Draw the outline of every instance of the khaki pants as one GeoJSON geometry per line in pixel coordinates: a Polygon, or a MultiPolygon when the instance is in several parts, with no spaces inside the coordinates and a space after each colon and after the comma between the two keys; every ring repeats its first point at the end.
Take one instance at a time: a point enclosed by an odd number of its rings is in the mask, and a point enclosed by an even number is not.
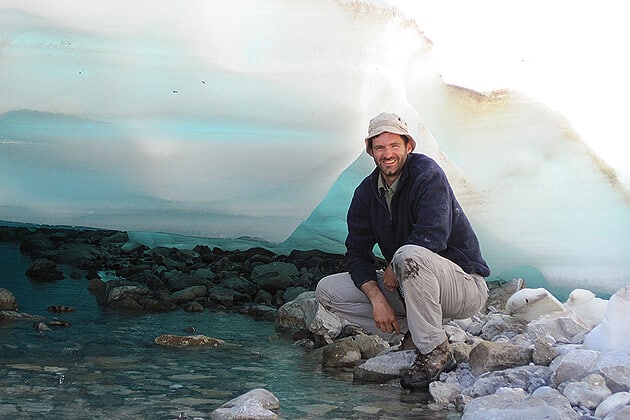
{"type": "MultiPolygon", "coordinates": [[[[469,318],[480,310],[486,302],[488,289],[484,277],[474,274],[467,274],[456,264],[423,247],[412,245],[405,245],[398,249],[392,260],[392,265],[404,298],[404,303],[397,292],[389,292],[384,289],[382,272],[377,273],[377,283],[395,312],[403,332],[409,330],[414,343],[421,353],[426,354],[443,342],[447,338],[442,326],[443,318],[460,319],[469,318]]],[[[391,342],[395,342],[396,338],[392,334],[384,333],[377,328],[373,319],[372,306],[366,295],[354,285],[348,272],[331,275],[321,279],[316,288],[316,298],[323,307],[350,322],[359,325],[371,334],[377,334],[391,342]]]]}

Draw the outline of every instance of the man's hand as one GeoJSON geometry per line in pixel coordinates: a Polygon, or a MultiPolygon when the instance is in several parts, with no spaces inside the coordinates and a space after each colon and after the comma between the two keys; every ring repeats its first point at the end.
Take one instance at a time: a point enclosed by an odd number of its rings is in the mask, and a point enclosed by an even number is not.
{"type": "Polygon", "coordinates": [[[398,287],[398,281],[392,267],[391,262],[387,267],[384,272],[384,286],[386,290],[390,292],[394,292],[398,287]]]}
{"type": "Polygon", "coordinates": [[[361,286],[361,289],[369,298],[373,308],[373,315],[376,326],[383,332],[400,334],[400,327],[394,311],[389,303],[379,288],[376,281],[368,281],[361,286]]]}

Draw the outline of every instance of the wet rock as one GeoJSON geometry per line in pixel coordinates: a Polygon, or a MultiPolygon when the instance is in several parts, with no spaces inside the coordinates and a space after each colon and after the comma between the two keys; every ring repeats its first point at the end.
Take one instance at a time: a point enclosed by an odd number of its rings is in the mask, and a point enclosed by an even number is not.
{"type": "Polygon", "coordinates": [[[388,351],[367,360],[353,369],[353,376],[355,381],[368,382],[383,383],[392,379],[400,378],[403,372],[407,370],[415,361],[417,356],[415,350],[406,350],[402,351],[388,351]]]}
{"type": "Polygon", "coordinates": [[[323,308],[316,299],[314,290],[300,295],[294,300],[285,304],[279,308],[276,317],[276,327],[281,330],[290,330],[303,329],[311,332],[316,335],[321,337],[324,342],[331,343],[333,339],[339,336],[343,328],[348,322],[331,313],[323,308]]]}
{"type": "Polygon", "coordinates": [[[198,285],[200,286],[192,286],[175,292],[170,295],[169,299],[175,303],[180,304],[193,301],[198,298],[205,297],[207,292],[206,286],[198,285]]]}
{"type": "Polygon", "coordinates": [[[270,321],[274,321],[277,311],[277,309],[267,305],[254,304],[256,305],[251,305],[247,306],[245,313],[253,317],[258,319],[270,321]]]}
{"type": "Polygon", "coordinates": [[[48,313],[49,312],[58,313],[64,313],[77,311],[74,307],[68,306],[55,305],[52,305],[47,308],[48,313]]]}
{"type": "Polygon", "coordinates": [[[18,311],[18,306],[17,301],[15,297],[12,292],[4,288],[0,288],[0,311],[18,311]]]}
{"type": "Polygon", "coordinates": [[[390,347],[388,343],[380,337],[376,335],[355,335],[338,340],[333,343],[327,345],[320,349],[322,366],[327,367],[345,367],[354,366],[359,360],[372,358],[390,347]]]}
{"type": "Polygon", "coordinates": [[[25,313],[21,313],[16,311],[6,310],[2,310],[0,313],[0,320],[12,321],[16,321],[27,320],[32,321],[34,320],[39,321],[44,319],[42,316],[29,314],[25,313]]]}
{"type": "Polygon", "coordinates": [[[158,337],[154,340],[155,344],[166,347],[217,347],[220,345],[225,344],[225,341],[218,339],[209,337],[202,335],[181,336],[170,334],[165,334],[158,337]]]}
{"type": "Polygon", "coordinates": [[[205,309],[201,303],[197,302],[191,302],[187,303],[184,309],[187,312],[203,312],[205,309]]]}
{"type": "Polygon", "coordinates": [[[51,282],[65,278],[61,270],[57,266],[55,262],[48,259],[42,258],[38,258],[31,263],[30,267],[26,270],[26,275],[30,278],[37,281],[47,282],[51,282]]]}
{"type": "Polygon", "coordinates": [[[219,408],[211,412],[211,419],[220,420],[226,419],[237,420],[277,419],[279,418],[278,414],[273,410],[278,410],[280,406],[279,400],[270,392],[262,388],[258,388],[250,391],[225,403],[219,408]]]}

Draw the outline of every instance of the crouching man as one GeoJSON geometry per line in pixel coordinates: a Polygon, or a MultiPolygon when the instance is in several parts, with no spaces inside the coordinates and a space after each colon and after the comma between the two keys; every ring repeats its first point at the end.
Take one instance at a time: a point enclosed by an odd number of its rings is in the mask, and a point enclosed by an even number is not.
{"type": "Polygon", "coordinates": [[[445,174],[438,164],[426,155],[412,153],[417,144],[408,131],[406,122],[396,114],[381,113],[370,121],[365,145],[367,153],[373,157],[376,167],[356,188],[347,216],[348,234],[346,241],[346,259],[348,272],[325,277],[317,284],[316,297],[326,309],[374,334],[378,334],[392,342],[402,333],[406,333],[405,341],[412,340],[417,352],[416,363],[401,377],[401,386],[410,389],[424,389],[443,372],[453,369],[456,365],[443,326],[443,318],[464,319],[478,312],[486,302],[488,290],[484,279],[491,273],[481,254],[478,240],[468,219],[455,196],[445,174]],[[373,249],[377,243],[388,264],[384,271],[376,270],[373,249]]]}

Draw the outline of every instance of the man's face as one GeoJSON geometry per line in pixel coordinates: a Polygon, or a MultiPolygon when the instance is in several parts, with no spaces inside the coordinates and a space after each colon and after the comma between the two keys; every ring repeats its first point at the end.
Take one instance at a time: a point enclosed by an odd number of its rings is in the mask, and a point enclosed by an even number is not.
{"type": "Polygon", "coordinates": [[[412,150],[412,146],[409,142],[405,142],[401,135],[385,132],[377,136],[372,139],[372,155],[376,165],[380,170],[385,181],[389,185],[395,181],[399,175],[402,169],[408,155],[412,150]]]}

